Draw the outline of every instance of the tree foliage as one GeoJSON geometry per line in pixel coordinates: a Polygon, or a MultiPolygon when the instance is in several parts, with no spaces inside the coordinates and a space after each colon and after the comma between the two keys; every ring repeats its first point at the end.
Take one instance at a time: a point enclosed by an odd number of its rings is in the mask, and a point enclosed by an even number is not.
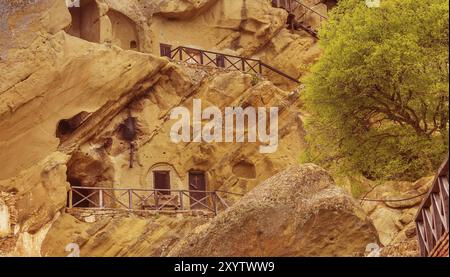
{"type": "Polygon", "coordinates": [[[448,57],[449,19],[449,0],[381,0],[380,8],[369,8],[360,0],[341,0],[332,13],[327,24],[321,29],[321,46],[324,51],[319,61],[312,67],[310,76],[305,79],[306,89],[303,97],[309,117],[306,124],[309,150],[302,159],[321,164],[326,167],[339,168],[344,171],[363,173],[367,178],[413,179],[433,172],[442,161],[448,151],[449,61],[448,57]]]}

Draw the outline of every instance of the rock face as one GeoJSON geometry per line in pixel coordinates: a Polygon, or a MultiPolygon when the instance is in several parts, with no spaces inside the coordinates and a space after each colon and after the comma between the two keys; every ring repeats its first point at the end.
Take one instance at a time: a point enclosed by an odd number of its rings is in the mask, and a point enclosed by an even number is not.
{"type": "Polygon", "coordinates": [[[41,256],[50,257],[63,257],[71,254],[66,250],[66,246],[71,243],[75,243],[79,245],[80,249],[80,257],[154,257],[165,256],[174,244],[183,237],[187,235],[193,228],[206,222],[207,219],[200,217],[186,217],[156,216],[142,217],[134,215],[120,214],[97,219],[93,222],[83,222],[68,214],[62,215],[53,225],[42,244],[41,256]]]}
{"type": "MultiPolygon", "coordinates": [[[[66,256],[64,246],[74,242],[80,244],[83,256],[243,255],[248,256],[345,256],[362,255],[367,244],[378,240],[372,225],[352,199],[336,186],[326,172],[312,165],[291,169],[264,182],[270,176],[298,163],[298,156],[305,148],[299,97],[301,89],[274,75],[261,76],[178,63],[159,57],[159,43],[181,45],[258,58],[297,78],[304,75],[320,53],[315,40],[301,32],[291,33],[285,29],[287,14],[283,9],[273,8],[268,0],[235,0],[173,1],[151,0],[142,1],[86,0],[79,9],[68,9],[62,0],[23,1],[0,2],[0,227],[0,255],[43,256],[66,256]],[[253,191],[224,213],[210,222],[202,218],[191,218],[159,216],[144,218],[132,215],[90,216],[81,221],[65,212],[69,186],[148,189],[154,187],[155,171],[169,171],[172,189],[189,189],[190,172],[204,172],[207,190],[221,189],[242,194],[253,191]],[[276,153],[265,154],[258,152],[262,143],[172,143],[170,133],[174,120],[169,118],[172,108],[183,106],[192,113],[194,99],[201,100],[203,108],[216,105],[222,112],[225,107],[279,107],[279,144],[276,153]],[[132,139],[127,138],[123,131],[128,119],[134,122],[132,139]]],[[[411,218],[391,206],[392,214],[406,224],[411,218]]],[[[223,198],[230,204],[240,200],[238,196],[229,195],[223,198]]],[[[392,227],[392,221],[382,224],[392,227]]]]}
{"type": "Polygon", "coordinates": [[[197,1],[195,6],[186,1],[155,1],[152,19],[153,40],[156,44],[154,50],[159,50],[159,43],[165,43],[177,46],[182,45],[199,47],[203,49],[216,50],[227,49],[241,55],[252,55],[286,25],[287,14],[284,10],[273,8],[268,0],[211,0],[209,1],[197,1]],[[193,36],[192,32],[200,32],[202,36],[193,36]],[[183,24],[183,32],[179,32],[178,27],[183,24]]]}
{"type": "Polygon", "coordinates": [[[5,201],[2,199],[0,199],[0,238],[3,238],[10,234],[11,230],[10,215],[8,206],[7,206],[5,201]]]}
{"type": "MultiPolygon", "coordinates": [[[[54,57],[40,63],[40,67],[29,73],[28,78],[1,92],[0,117],[0,140],[2,167],[0,174],[0,189],[17,191],[17,208],[19,212],[19,221],[24,230],[35,232],[53,217],[55,213],[65,205],[67,188],[66,175],[66,163],[72,148],[93,134],[92,126],[97,125],[119,111],[125,103],[133,97],[145,92],[160,75],[155,75],[167,62],[161,59],[147,56],[147,62],[143,54],[96,46],[68,36],[62,32],[52,37],[44,38],[25,52],[41,51],[48,54],[53,53],[54,57]],[[66,149],[58,149],[60,142],[57,136],[60,120],[70,119],[81,112],[92,113],[90,127],[86,125],[66,141],[66,149]],[[78,72],[78,68],[84,68],[83,72],[78,72]]],[[[14,66],[8,68],[8,63],[0,65],[0,72],[15,70],[14,66]]],[[[29,70],[34,66],[30,65],[29,70]]]]}
{"type": "Polygon", "coordinates": [[[415,222],[414,220],[425,193],[430,189],[433,177],[427,177],[414,182],[388,182],[377,185],[373,185],[369,192],[365,195],[364,199],[375,200],[386,200],[388,201],[363,201],[362,206],[373,222],[379,234],[383,249],[382,248],[381,255],[386,256],[419,256],[419,251],[417,243],[417,238],[415,222]],[[408,199],[403,201],[396,201],[402,199],[408,199]],[[388,200],[395,200],[392,203],[388,200]]]}
{"type": "MultiPolygon", "coordinates": [[[[27,4],[2,8],[1,20],[8,20],[2,25],[0,73],[0,147],[1,151],[0,191],[15,192],[15,208],[17,212],[17,232],[14,236],[28,240],[29,236],[35,235],[57,216],[58,212],[65,207],[68,187],[66,170],[72,147],[77,148],[77,143],[87,139],[92,135],[92,126],[97,125],[120,110],[122,105],[133,97],[145,92],[158,76],[168,61],[140,53],[122,50],[117,47],[93,44],[66,34],[63,30],[70,22],[70,15],[63,1],[40,1],[33,5],[27,4]],[[57,150],[61,141],[58,137],[60,123],[79,114],[84,111],[90,115],[91,127],[84,125],[85,129],[79,131],[76,140],[73,136],[66,149],[57,150]],[[25,16],[27,21],[23,22],[25,16]]],[[[26,248],[29,243],[24,241],[25,250],[20,253],[27,256],[26,248]]],[[[34,245],[32,251],[36,254],[34,245]]]]}
{"type": "MultiPolygon", "coordinates": [[[[292,33],[286,29],[282,29],[263,47],[256,54],[260,59],[267,63],[272,65],[277,68],[281,68],[288,74],[300,78],[306,75],[310,66],[319,58],[321,51],[318,45],[312,37],[308,36],[300,35],[296,33],[292,33]]],[[[270,80],[280,87],[289,87],[290,84],[286,82],[285,78],[275,74],[269,73],[270,80]]]]}
{"type": "MultiPolygon", "coordinates": [[[[320,51],[313,38],[301,31],[291,33],[286,29],[287,13],[284,9],[274,8],[269,0],[236,0],[168,1],[155,0],[139,1],[87,0],[81,2],[81,8],[69,10],[73,21],[65,30],[70,34],[92,42],[101,43],[110,43],[119,47],[159,55],[160,51],[160,44],[172,45],[172,49],[179,46],[185,46],[243,56],[257,58],[286,72],[295,78],[303,76],[307,71],[310,65],[319,55],[320,51]],[[80,25],[80,18],[89,17],[80,25]],[[181,25],[184,32],[179,32],[181,25]]],[[[265,74],[280,87],[292,88],[292,83],[279,75],[266,72],[265,74]]],[[[317,25],[313,14],[304,19],[313,25],[317,25]]],[[[308,3],[316,8],[324,5],[315,3],[308,3]]],[[[325,15],[327,11],[322,9],[325,15]]]]}
{"type": "Polygon", "coordinates": [[[79,146],[79,150],[82,154],[73,154],[74,162],[69,161],[68,173],[81,183],[92,184],[96,181],[98,187],[102,182],[109,188],[108,182],[115,183],[115,187],[128,187],[132,185],[137,188],[146,188],[153,187],[153,172],[160,170],[170,170],[173,189],[188,189],[189,172],[194,170],[206,172],[207,190],[221,189],[244,194],[276,172],[296,163],[297,156],[296,152],[304,148],[302,137],[302,125],[297,110],[298,94],[286,92],[278,89],[268,82],[253,82],[252,75],[245,75],[238,72],[217,72],[212,75],[201,68],[188,68],[175,69],[170,78],[178,81],[161,81],[152,93],[133,102],[88,142],[79,146]],[[223,112],[226,107],[280,107],[279,118],[279,145],[277,151],[271,154],[263,154],[259,152],[260,143],[173,143],[170,138],[171,128],[176,121],[168,118],[172,109],[179,106],[186,107],[192,116],[194,99],[201,100],[202,108],[215,106],[223,112]],[[130,147],[117,130],[130,114],[136,121],[138,135],[134,142],[133,165],[130,169],[130,147]],[[80,174],[72,174],[72,172],[89,172],[89,169],[102,175],[94,178],[80,174]],[[100,161],[104,166],[99,169],[91,160],[100,161]],[[71,170],[72,166],[85,169],[81,170],[71,170]]]}
{"type": "Polygon", "coordinates": [[[16,239],[14,235],[15,231],[15,227],[17,223],[17,211],[15,207],[15,194],[0,191],[0,256],[4,255],[14,249],[16,243],[16,239]]]}
{"type": "Polygon", "coordinates": [[[367,245],[378,241],[376,230],[362,210],[349,195],[335,185],[331,177],[322,169],[314,165],[304,165],[299,167],[293,167],[270,178],[254,189],[228,210],[218,216],[208,223],[197,228],[170,251],[169,256],[360,256],[364,254],[367,245]]]}
{"type": "MultiPolygon", "coordinates": [[[[273,174],[297,162],[297,154],[304,148],[302,125],[299,115],[298,91],[285,91],[274,86],[271,82],[238,72],[224,71],[173,63],[168,60],[144,52],[153,52],[146,47],[137,49],[143,52],[127,51],[119,47],[115,41],[89,41],[91,37],[77,37],[71,28],[76,24],[76,16],[60,0],[43,0],[31,4],[26,1],[2,4],[0,79],[0,191],[14,193],[17,216],[14,238],[18,246],[12,255],[39,255],[40,244],[52,224],[64,210],[67,202],[67,191],[70,185],[117,187],[152,188],[153,171],[160,169],[171,170],[174,189],[187,187],[189,170],[205,171],[210,189],[225,189],[241,193],[245,193],[273,174]],[[193,98],[201,99],[205,107],[212,105],[222,108],[228,106],[247,106],[280,107],[279,147],[277,153],[266,155],[259,153],[259,144],[223,144],[171,143],[169,135],[172,122],[168,117],[172,108],[180,105],[192,110],[193,98]],[[120,129],[124,120],[131,115],[136,120],[137,128],[133,168],[130,168],[130,146],[121,135],[120,129]]],[[[234,44],[236,49],[244,47],[252,53],[283,27],[284,11],[271,8],[265,1],[246,6],[251,12],[234,17],[236,9],[220,1],[205,1],[205,5],[192,6],[207,17],[206,9],[214,9],[217,14],[222,9],[228,9],[217,23],[221,26],[231,24],[227,33],[242,34],[241,44],[234,44]],[[234,29],[250,17],[254,19],[240,29],[234,29]]],[[[162,18],[169,18],[170,7],[157,10],[154,2],[146,8],[135,3],[125,7],[117,1],[100,1],[84,1],[98,6],[93,11],[105,21],[109,11],[120,12],[138,25],[136,30],[139,38],[155,12],[162,18]]],[[[172,27],[177,30],[193,19],[181,11],[187,7],[176,5],[178,17],[185,18],[172,27]]],[[[148,45],[148,38],[138,39],[138,46],[148,45]]],[[[204,23],[195,21],[190,25],[193,30],[204,23]]],[[[231,203],[237,199],[231,196],[226,200],[231,203]]]]}
{"type": "Polygon", "coordinates": [[[198,0],[200,1],[192,0],[186,0],[188,1],[179,0],[171,1],[157,0],[155,1],[151,1],[151,4],[153,4],[154,14],[163,16],[169,18],[173,18],[182,19],[189,18],[197,14],[202,10],[215,4],[218,0],[198,0]]]}

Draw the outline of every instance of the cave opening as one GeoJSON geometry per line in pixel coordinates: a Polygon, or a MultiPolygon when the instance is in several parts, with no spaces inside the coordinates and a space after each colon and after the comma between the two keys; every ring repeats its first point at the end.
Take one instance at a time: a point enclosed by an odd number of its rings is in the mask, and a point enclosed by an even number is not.
{"type": "Polygon", "coordinates": [[[67,164],[66,179],[69,184],[71,189],[68,195],[68,207],[79,208],[114,208],[116,204],[116,195],[107,189],[114,187],[114,178],[115,174],[112,162],[108,157],[108,155],[102,147],[96,148],[82,147],[73,152],[67,164]]]}
{"type": "Polygon", "coordinates": [[[66,139],[77,129],[78,129],[87,118],[90,114],[91,113],[85,112],[81,112],[76,115],[68,119],[63,119],[58,122],[56,130],[56,137],[60,139],[61,141],[66,139]]]}
{"type": "Polygon", "coordinates": [[[127,16],[117,11],[113,10],[108,10],[107,15],[111,22],[112,30],[112,44],[116,45],[126,50],[139,50],[139,44],[137,28],[136,24],[127,16]]]}
{"type": "Polygon", "coordinates": [[[71,125],[69,121],[67,120],[61,120],[58,124],[57,133],[56,131],[56,136],[59,138],[61,138],[70,134],[75,130],[71,125]]]}
{"type": "Polygon", "coordinates": [[[131,116],[131,112],[132,111],[128,110],[128,116],[125,120],[120,126],[119,124],[119,132],[121,139],[126,141],[129,145],[130,154],[129,167],[129,168],[133,168],[134,158],[135,146],[134,139],[135,141],[137,135],[136,118],[131,116]]]}
{"type": "Polygon", "coordinates": [[[66,30],[67,33],[73,36],[78,37],[91,42],[100,42],[100,11],[95,0],[81,0],[79,8],[74,6],[68,8],[71,15],[72,21],[70,26],[66,30]]]}
{"type": "MultiPolygon", "coordinates": [[[[69,182],[72,189],[72,206],[78,208],[86,208],[95,207],[94,202],[95,204],[95,198],[94,200],[95,195],[91,195],[94,191],[90,189],[84,189],[86,188],[80,189],[82,185],[81,181],[75,178],[68,178],[68,182],[69,182]]],[[[70,198],[68,198],[67,202],[67,206],[70,207],[70,198]]]]}
{"type": "Polygon", "coordinates": [[[232,170],[233,174],[237,176],[238,178],[249,179],[255,179],[257,174],[256,173],[256,169],[255,165],[251,162],[246,160],[241,160],[233,166],[232,170]]]}

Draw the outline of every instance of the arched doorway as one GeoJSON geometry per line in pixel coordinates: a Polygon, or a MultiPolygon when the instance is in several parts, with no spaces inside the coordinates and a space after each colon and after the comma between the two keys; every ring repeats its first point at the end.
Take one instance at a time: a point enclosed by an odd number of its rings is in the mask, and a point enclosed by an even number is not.
{"type": "Polygon", "coordinates": [[[137,30],[136,25],[132,20],[125,15],[119,12],[113,10],[109,10],[107,14],[111,22],[112,30],[112,38],[111,40],[112,44],[116,45],[122,48],[128,50],[134,50],[138,51],[140,46],[139,43],[137,30]]]}
{"type": "Polygon", "coordinates": [[[69,198],[66,200],[68,201],[67,205],[68,207],[72,206],[78,208],[99,208],[97,207],[99,206],[95,205],[98,201],[97,195],[94,195],[94,191],[90,189],[86,188],[82,188],[82,184],[80,180],[73,178],[68,178],[68,182],[70,183],[72,191],[71,199],[69,198]],[[72,203],[68,202],[71,201],[72,203]]]}
{"type": "Polygon", "coordinates": [[[86,40],[92,42],[100,42],[100,11],[95,0],[80,0],[80,7],[70,7],[69,9],[72,19],[71,26],[65,31],[69,34],[86,40]]]}
{"type": "Polygon", "coordinates": [[[67,164],[66,176],[71,188],[68,201],[69,207],[79,208],[114,208],[120,206],[116,200],[122,201],[123,199],[118,199],[114,193],[110,189],[114,188],[114,178],[115,174],[114,165],[103,148],[93,149],[89,148],[79,149],[73,153],[67,164]],[[103,188],[101,191],[99,188],[103,188]]]}

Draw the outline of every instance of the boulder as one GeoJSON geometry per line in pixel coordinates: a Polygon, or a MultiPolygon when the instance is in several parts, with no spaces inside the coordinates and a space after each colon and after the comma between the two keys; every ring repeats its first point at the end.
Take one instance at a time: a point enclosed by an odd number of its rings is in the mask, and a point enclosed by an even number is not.
{"type": "Polygon", "coordinates": [[[393,237],[389,244],[382,248],[381,252],[381,256],[394,257],[419,257],[419,249],[416,231],[415,222],[412,222],[407,225],[393,237]]]}
{"type": "Polygon", "coordinates": [[[270,178],[251,191],[233,206],[206,224],[198,227],[181,241],[169,252],[169,256],[178,256],[182,257],[193,256],[362,256],[368,244],[378,242],[377,232],[371,222],[357,203],[342,189],[336,186],[333,180],[327,172],[316,165],[308,164],[292,167],[270,178]]]}
{"type": "Polygon", "coordinates": [[[401,211],[391,209],[383,207],[380,207],[373,212],[370,216],[373,221],[374,225],[378,231],[381,243],[384,245],[388,245],[392,239],[398,233],[401,228],[398,224],[398,220],[402,215],[401,211]]]}

